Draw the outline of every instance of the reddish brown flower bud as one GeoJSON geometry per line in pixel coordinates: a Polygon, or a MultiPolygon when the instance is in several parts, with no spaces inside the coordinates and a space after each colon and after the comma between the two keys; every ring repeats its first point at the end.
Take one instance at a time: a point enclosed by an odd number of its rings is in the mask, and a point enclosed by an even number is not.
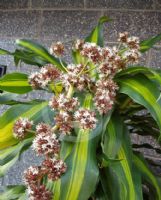
{"type": "Polygon", "coordinates": [[[70,112],[74,111],[75,109],[79,104],[78,99],[73,97],[71,98],[67,98],[64,94],[60,94],[58,97],[54,96],[49,103],[50,106],[54,111],[55,109],[62,110],[70,112]]]}
{"type": "Polygon", "coordinates": [[[124,60],[125,59],[127,63],[131,64],[135,64],[138,63],[139,59],[141,55],[139,51],[137,50],[128,50],[130,51],[126,51],[123,55],[124,60]]]}
{"type": "Polygon", "coordinates": [[[72,85],[76,88],[81,91],[82,90],[87,86],[90,81],[89,76],[87,74],[83,74],[81,73],[83,69],[84,66],[80,64],[77,65],[71,64],[67,66],[68,73],[62,75],[62,81],[64,85],[66,88],[67,90],[71,84],[72,85]]]}
{"type": "Polygon", "coordinates": [[[72,116],[66,112],[62,112],[58,114],[57,114],[55,118],[55,122],[58,127],[59,127],[59,131],[63,133],[64,134],[70,134],[71,130],[73,127],[72,116]]]}
{"type": "Polygon", "coordinates": [[[58,140],[57,141],[56,136],[55,134],[51,134],[45,135],[44,135],[41,134],[37,135],[33,141],[33,148],[39,156],[40,155],[54,155],[59,153],[60,149],[60,144],[58,140]]]}
{"type": "Polygon", "coordinates": [[[63,55],[64,51],[64,45],[60,42],[56,42],[58,43],[53,43],[50,48],[50,53],[53,54],[58,57],[63,55]]]}
{"type": "Polygon", "coordinates": [[[48,159],[44,160],[42,164],[42,168],[45,170],[47,170],[47,172],[48,178],[54,180],[52,181],[58,180],[61,176],[63,174],[66,172],[67,168],[66,163],[65,165],[64,161],[53,158],[54,159],[48,159]]]}
{"type": "Polygon", "coordinates": [[[77,39],[74,44],[74,48],[73,46],[74,50],[76,50],[81,51],[83,47],[84,43],[84,40],[77,39]]]}
{"type": "Polygon", "coordinates": [[[59,77],[60,79],[60,71],[51,64],[49,64],[41,68],[40,72],[39,73],[37,72],[34,73],[29,76],[29,84],[31,84],[31,86],[35,89],[43,88],[47,86],[51,81],[54,81],[58,79],[59,77]]]}
{"type": "Polygon", "coordinates": [[[75,112],[75,120],[79,122],[80,127],[84,129],[94,129],[96,126],[97,118],[96,120],[96,115],[94,111],[91,111],[87,109],[80,108],[79,110],[75,112]]]}
{"type": "Polygon", "coordinates": [[[139,43],[140,42],[138,37],[136,37],[132,36],[134,37],[129,37],[127,40],[127,45],[132,49],[139,49],[140,48],[139,43]]]}
{"type": "Polygon", "coordinates": [[[111,110],[114,103],[115,98],[116,94],[116,89],[117,91],[118,87],[115,82],[111,79],[106,80],[102,79],[102,80],[97,81],[96,85],[97,87],[94,100],[95,104],[96,107],[100,114],[104,114],[106,113],[110,110],[111,110]]]}
{"type": "Polygon", "coordinates": [[[43,135],[47,135],[52,133],[52,127],[49,125],[45,123],[39,123],[36,127],[36,133],[39,134],[43,135]]]}
{"type": "Polygon", "coordinates": [[[33,122],[28,120],[27,118],[21,118],[19,119],[15,122],[15,123],[13,127],[13,134],[16,138],[21,139],[23,139],[26,135],[29,129],[30,130],[32,128],[33,122]]]}
{"type": "Polygon", "coordinates": [[[52,192],[51,192],[47,189],[46,189],[45,185],[30,185],[32,186],[28,187],[27,193],[28,193],[29,200],[52,200],[52,192]]]}
{"type": "Polygon", "coordinates": [[[41,68],[40,72],[42,75],[43,80],[46,80],[53,81],[59,78],[60,78],[60,72],[54,65],[50,64],[47,65],[41,68]]]}
{"type": "Polygon", "coordinates": [[[23,179],[25,184],[28,185],[37,184],[37,183],[41,177],[42,176],[40,167],[35,166],[34,168],[34,166],[30,166],[27,170],[24,171],[24,179],[23,179]]]}
{"type": "Polygon", "coordinates": [[[126,43],[128,38],[128,32],[122,32],[124,33],[119,33],[119,37],[118,41],[124,43],[126,43]]]}
{"type": "Polygon", "coordinates": [[[97,63],[101,62],[102,60],[102,52],[101,48],[94,43],[85,43],[83,46],[81,53],[81,55],[85,56],[86,57],[92,61],[92,62],[97,63]]]}

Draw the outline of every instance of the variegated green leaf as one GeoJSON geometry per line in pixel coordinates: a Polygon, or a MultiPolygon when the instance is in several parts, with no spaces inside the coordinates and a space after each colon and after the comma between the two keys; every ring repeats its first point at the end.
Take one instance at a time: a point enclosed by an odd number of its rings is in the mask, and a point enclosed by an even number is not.
{"type": "Polygon", "coordinates": [[[111,118],[107,126],[107,131],[105,135],[106,136],[107,135],[108,140],[105,140],[102,145],[103,151],[107,156],[108,157],[112,156],[121,161],[111,163],[109,167],[101,170],[101,179],[104,191],[111,200],[140,200],[142,199],[141,184],[141,180],[140,176],[138,172],[133,166],[131,161],[132,151],[130,142],[129,138],[129,134],[126,128],[123,123],[123,121],[119,115],[117,114],[119,113],[114,113],[111,118]],[[115,186],[115,188],[112,187],[115,186]]]}
{"type": "Polygon", "coordinates": [[[142,41],[140,44],[140,51],[143,53],[147,51],[154,46],[157,42],[161,41],[161,34],[158,34],[158,35],[146,40],[142,41]]]}
{"type": "Polygon", "coordinates": [[[102,143],[102,146],[104,154],[110,158],[114,159],[116,156],[121,146],[122,140],[123,128],[121,118],[119,118],[117,113],[115,111],[112,116],[109,122],[108,123],[104,136],[102,143]],[[115,122],[115,123],[112,122],[116,121],[115,122]]]}
{"type": "Polygon", "coordinates": [[[140,66],[133,66],[135,67],[130,67],[126,69],[123,70],[117,74],[116,73],[115,79],[118,79],[123,76],[132,76],[138,74],[142,74],[146,76],[150,79],[155,81],[156,82],[160,85],[161,85],[161,75],[158,71],[157,73],[157,70],[151,68],[140,66]]]}
{"type": "Polygon", "coordinates": [[[0,192],[0,200],[26,200],[26,196],[25,191],[26,190],[25,186],[21,185],[13,185],[15,186],[10,186],[4,187],[2,192],[0,192]]]}
{"type": "Polygon", "coordinates": [[[17,65],[21,62],[23,62],[30,65],[35,65],[39,67],[43,66],[48,63],[47,61],[38,55],[33,52],[27,50],[21,49],[16,49],[15,52],[12,53],[12,54],[14,57],[14,61],[16,66],[19,66],[17,65]]]}
{"type": "Polygon", "coordinates": [[[104,43],[103,38],[103,23],[108,22],[109,22],[112,20],[106,16],[104,16],[100,18],[98,24],[92,31],[89,36],[85,39],[86,42],[90,42],[95,43],[100,46],[103,46],[104,43]]]}
{"type": "Polygon", "coordinates": [[[63,67],[67,65],[63,62],[62,64],[59,60],[59,59],[50,54],[44,47],[37,43],[30,40],[22,39],[19,40],[16,40],[16,43],[20,46],[28,50],[29,50],[42,58],[48,62],[54,65],[58,68],[63,71],[66,71],[65,67],[63,67]]]}
{"type": "Polygon", "coordinates": [[[32,91],[32,87],[29,85],[28,80],[28,75],[20,73],[16,73],[18,72],[14,73],[8,74],[4,76],[1,78],[0,79],[0,90],[1,90],[14,93],[21,94],[22,94],[32,91]]]}
{"type": "Polygon", "coordinates": [[[8,51],[4,49],[0,48],[0,55],[10,55],[12,54],[8,51]]]}
{"type": "Polygon", "coordinates": [[[32,143],[32,138],[30,138],[23,140],[24,141],[18,143],[18,144],[6,149],[0,151],[0,177],[5,175],[5,174],[10,167],[16,163],[16,162],[19,158],[21,153],[25,150],[29,148],[32,143]]]}
{"type": "MultiPolygon", "coordinates": [[[[106,21],[107,22],[111,21],[111,19],[105,16],[104,16],[100,18],[98,23],[97,25],[92,31],[89,35],[89,36],[86,37],[85,41],[88,42],[95,43],[100,46],[103,46],[104,41],[103,36],[103,25],[106,21]]],[[[80,63],[85,64],[86,60],[83,56],[81,56],[79,51],[73,51],[72,53],[73,59],[75,63],[80,63]]]]}
{"type": "Polygon", "coordinates": [[[120,91],[118,92],[126,94],[139,104],[143,105],[151,114],[156,121],[161,131],[161,102],[159,101],[157,101],[160,94],[160,92],[159,90],[154,83],[147,78],[143,75],[140,74],[135,76],[129,77],[123,77],[118,80],[119,85],[120,87],[120,91]]]}
{"type": "Polygon", "coordinates": [[[45,121],[51,123],[53,119],[52,117],[53,115],[52,111],[50,110],[48,106],[48,102],[36,102],[38,103],[23,105],[15,105],[13,106],[3,114],[0,118],[0,149],[2,149],[13,145],[19,142],[18,141],[18,140],[13,137],[13,124],[16,122],[14,121],[20,117],[26,117],[32,120],[36,123],[40,121],[45,121]]]}
{"type": "Polygon", "coordinates": [[[160,200],[161,198],[161,188],[157,178],[155,176],[150,170],[147,165],[145,161],[142,156],[133,155],[133,159],[134,163],[138,169],[141,173],[142,177],[142,179],[147,181],[150,186],[150,190],[152,186],[155,190],[154,195],[155,193],[155,198],[153,195],[153,199],[156,200],[160,200]]]}

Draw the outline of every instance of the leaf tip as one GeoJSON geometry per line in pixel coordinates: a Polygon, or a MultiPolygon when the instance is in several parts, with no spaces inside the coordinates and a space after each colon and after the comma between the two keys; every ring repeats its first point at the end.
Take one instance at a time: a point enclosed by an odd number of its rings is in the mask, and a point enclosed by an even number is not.
{"type": "Polygon", "coordinates": [[[102,16],[99,20],[99,24],[103,24],[103,23],[112,21],[112,19],[107,16],[102,16]]]}

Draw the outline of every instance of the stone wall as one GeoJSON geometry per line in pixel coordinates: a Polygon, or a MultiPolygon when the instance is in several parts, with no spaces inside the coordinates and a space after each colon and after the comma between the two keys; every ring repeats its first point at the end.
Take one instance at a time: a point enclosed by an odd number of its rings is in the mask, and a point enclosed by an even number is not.
{"type": "MultiPolygon", "coordinates": [[[[156,34],[161,33],[161,0],[11,0],[0,0],[0,48],[11,50],[11,51],[15,49],[14,41],[18,38],[30,38],[43,44],[48,48],[52,42],[59,40],[64,42],[67,50],[71,50],[71,41],[77,38],[84,38],[90,31],[92,27],[96,25],[98,18],[103,15],[106,15],[113,19],[113,23],[106,24],[105,29],[105,40],[108,45],[116,44],[118,32],[127,31],[132,35],[140,37],[141,39],[145,39],[156,34]]],[[[18,162],[9,172],[4,179],[0,179],[0,184],[4,185],[11,184],[16,184],[21,182],[21,177],[23,170],[31,164],[39,162],[31,150],[28,150],[21,158],[21,162],[18,162]]],[[[159,68],[161,67],[161,42],[155,48],[146,53],[142,59],[141,63],[147,66],[159,68]]],[[[1,56],[0,59],[0,64],[4,64],[8,66],[8,72],[18,71],[19,69],[15,68],[14,63],[12,58],[1,56]]],[[[25,99],[31,99],[35,97],[39,98],[42,97],[42,93],[36,93],[36,95],[30,93],[24,96],[25,99]]],[[[36,69],[29,66],[23,65],[21,70],[28,73],[29,73],[36,69]]],[[[0,106],[0,113],[2,114],[5,109],[6,111],[6,106],[0,106]]],[[[70,58],[67,51],[64,59],[70,62],[70,58]]]]}

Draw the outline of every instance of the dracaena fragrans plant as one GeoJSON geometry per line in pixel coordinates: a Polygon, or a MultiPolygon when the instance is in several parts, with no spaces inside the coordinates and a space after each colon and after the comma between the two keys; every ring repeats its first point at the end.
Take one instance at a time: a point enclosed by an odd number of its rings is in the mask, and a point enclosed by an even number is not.
{"type": "MultiPolygon", "coordinates": [[[[16,66],[21,62],[40,67],[38,71],[28,75],[21,73],[10,73],[0,79],[0,90],[4,91],[0,98],[0,103],[12,106],[0,117],[0,175],[3,176],[8,169],[15,163],[23,151],[30,147],[43,159],[41,165],[33,165],[26,169],[22,177],[24,185],[5,187],[1,194],[0,199],[61,200],[86,200],[90,199],[121,200],[161,199],[161,179],[149,169],[149,164],[139,151],[139,147],[146,147],[146,145],[132,144],[130,135],[136,134],[145,136],[149,135],[157,139],[158,145],[160,144],[161,114],[160,86],[161,82],[161,71],[139,65],[141,56],[161,39],[161,35],[142,41],[126,32],[120,33],[118,37],[118,45],[111,47],[104,45],[103,38],[103,23],[110,21],[107,17],[102,17],[95,28],[85,40],[79,39],[74,42],[72,50],[73,64],[68,64],[62,59],[65,49],[61,42],[53,43],[49,51],[40,45],[28,40],[16,40],[17,44],[21,47],[12,52],[1,49],[0,54],[13,56],[16,66]],[[46,100],[19,101],[19,95],[36,90],[41,90],[49,93],[51,97],[46,100]]],[[[160,153],[159,149],[149,145],[154,150],[160,153]]]]}

